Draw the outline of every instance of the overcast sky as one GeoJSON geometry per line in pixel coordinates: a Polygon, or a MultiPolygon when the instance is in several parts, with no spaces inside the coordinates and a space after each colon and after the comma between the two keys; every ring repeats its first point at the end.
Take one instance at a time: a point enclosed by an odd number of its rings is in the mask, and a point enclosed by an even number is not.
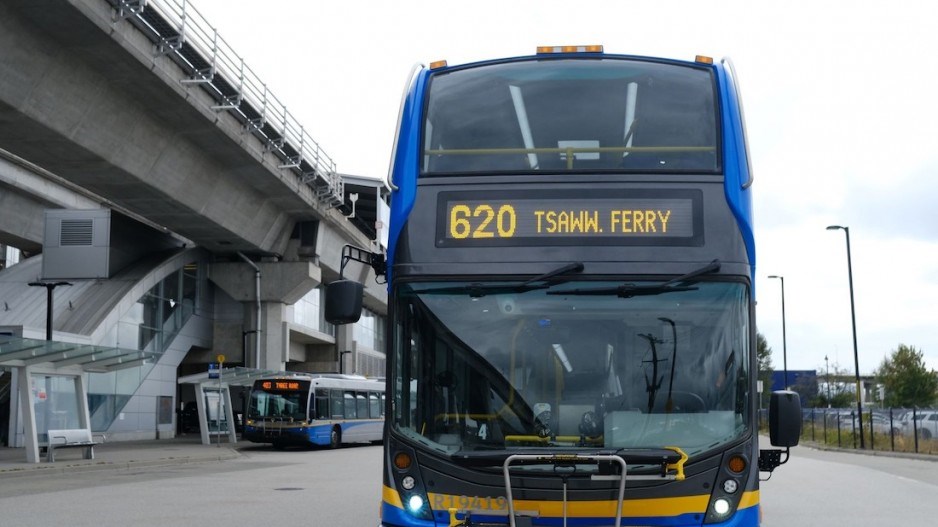
{"type": "Polygon", "coordinates": [[[783,346],[780,281],[766,276],[784,275],[788,367],[792,370],[825,368],[825,359],[852,373],[854,369],[845,232],[824,229],[833,223],[850,227],[860,372],[869,375],[900,342],[924,350],[928,367],[938,370],[938,72],[938,2],[738,2],[518,1],[307,1],[190,0],[335,160],[339,173],[385,177],[403,84],[413,63],[445,59],[452,65],[492,58],[533,54],[537,45],[602,44],[607,52],[692,60],[698,54],[734,59],[743,96],[755,176],[754,194],[757,246],[757,326],[772,348],[774,366],[781,371],[783,346]]]}

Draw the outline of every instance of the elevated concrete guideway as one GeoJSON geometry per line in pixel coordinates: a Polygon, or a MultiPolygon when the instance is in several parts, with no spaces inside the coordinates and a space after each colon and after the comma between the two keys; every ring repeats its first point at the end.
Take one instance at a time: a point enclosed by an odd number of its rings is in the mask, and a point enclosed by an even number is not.
{"type": "MultiPolygon", "coordinates": [[[[334,162],[190,3],[180,0],[0,0],[0,243],[34,254],[45,251],[44,209],[111,209],[161,231],[176,244],[207,250],[205,277],[229,299],[242,303],[241,321],[232,309],[213,328],[212,352],[202,350],[187,358],[193,365],[225,350],[247,366],[282,370],[288,362],[303,368],[333,368],[341,351],[356,350],[382,360],[380,351],[356,345],[352,326],[322,331],[295,324],[293,306],[315,287],[338,278],[343,244],[373,247],[375,208],[360,200],[355,218],[348,192],[369,192],[372,199],[381,199],[381,189],[338,175],[334,162]]],[[[368,269],[354,262],[345,274],[366,283],[365,306],[380,315],[386,312],[387,294],[368,269]]],[[[7,286],[21,298],[40,300],[25,282],[7,286]]],[[[21,315],[10,327],[30,326],[21,315]]],[[[118,315],[102,311],[101,320],[118,315]]]]}
{"type": "Polygon", "coordinates": [[[0,5],[0,144],[5,151],[35,162],[49,172],[213,252],[283,255],[296,222],[334,217],[333,227],[352,229],[335,209],[342,203],[342,188],[331,161],[316,148],[310,153],[310,141],[301,128],[291,146],[288,115],[260,115],[238,91],[240,79],[223,80],[220,62],[213,71],[185,71],[186,63],[201,64],[194,48],[185,42],[196,42],[193,35],[154,41],[154,18],[139,18],[140,9],[152,10],[154,2],[90,0],[1,0],[0,5]]]}

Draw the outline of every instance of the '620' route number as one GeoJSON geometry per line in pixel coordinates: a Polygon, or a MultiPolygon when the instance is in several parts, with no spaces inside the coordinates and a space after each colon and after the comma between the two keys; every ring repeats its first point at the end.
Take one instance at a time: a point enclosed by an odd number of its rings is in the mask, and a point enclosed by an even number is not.
{"type": "Polygon", "coordinates": [[[512,205],[506,204],[499,206],[497,210],[492,206],[487,204],[480,204],[473,207],[463,204],[457,204],[452,206],[450,210],[449,233],[451,237],[456,239],[479,238],[509,238],[513,236],[516,228],[517,220],[515,209],[512,205]]]}

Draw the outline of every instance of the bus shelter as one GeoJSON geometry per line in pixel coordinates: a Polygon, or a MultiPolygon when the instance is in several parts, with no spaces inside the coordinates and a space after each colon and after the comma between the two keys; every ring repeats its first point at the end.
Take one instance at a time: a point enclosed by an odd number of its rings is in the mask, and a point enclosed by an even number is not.
{"type": "Polygon", "coordinates": [[[84,430],[91,438],[91,414],[88,395],[88,373],[105,374],[155,363],[162,354],[155,352],[43,340],[27,339],[4,335],[0,339],[0,370],[11,372],[9,433],[12,445],[25,447],[27,462],[38,464],[40,448],[48,445],[48,430],[84,430]]]}
{"type": "Polygon", "coordinates": [[[231,386],[252,387],[254,380],[282,373],[277,371],[238,367],[213,370],[178,378],[178,384],[194,384],[199,427],[202,444],[211,444],[213,438],[220,440],[222,436],[227,436],[229,442],[233,444],[237,441],[231,397],[231,386]]]}

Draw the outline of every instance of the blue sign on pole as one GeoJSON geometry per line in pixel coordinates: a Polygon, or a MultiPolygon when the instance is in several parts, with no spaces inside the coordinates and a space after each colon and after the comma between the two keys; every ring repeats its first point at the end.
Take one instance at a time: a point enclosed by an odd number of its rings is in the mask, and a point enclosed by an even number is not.
{"type": "Polygon", "coordinates": [[[208,373],[209,379],[219,379],[219,363],[209,363],[209,369],[208,373]]]}

